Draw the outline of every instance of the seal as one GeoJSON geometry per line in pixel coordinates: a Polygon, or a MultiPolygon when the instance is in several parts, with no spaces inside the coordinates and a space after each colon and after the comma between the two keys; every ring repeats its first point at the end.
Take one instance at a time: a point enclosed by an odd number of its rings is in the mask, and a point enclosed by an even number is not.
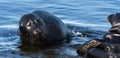
{"type": "Polygon", "coordinates": [[[115,13],[117,14],[112,14],[108,16],[108,20],[112,26],[108,33],[104,36],[105,40],[110,44],[120,44],[119,39],[120,41],[119,37],[120,39],[120,13],[115,13]]]}
{"type": "Polygon", "coordinates": [[[42,10],[35,10],[31,12],[22,16],[19,23],[19,34],[21,41],[22,44],[25,45],[48,45],[55,44],[59,42],[63,41],[69,37],[69,32],[70,34],[69,30],[65,24],[57,17],[53,15],[52,14],[42,10]]]}
{"type": "Polygon", "coordinates": [[[112,27],[110,29],[104,36],[104,39],[101,39],[97,40],[99,39],[91,40],[83,44],[80,49],[77,50],[78,55],[80,56],[84,56],[86,58],[120,58],[120,41],[119,43],[120,39],[120,13],[115,13],[117,14],[112,14],[108,16],[108,20],[112,27]]]}

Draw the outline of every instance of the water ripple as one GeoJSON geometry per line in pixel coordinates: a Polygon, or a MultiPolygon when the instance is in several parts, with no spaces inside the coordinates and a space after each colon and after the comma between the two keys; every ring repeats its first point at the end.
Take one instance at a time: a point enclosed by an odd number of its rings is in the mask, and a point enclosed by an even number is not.
{"type": "MultiPolygon", "coordinates": [[[[71,24],[72,27],[70,28],[77,28],[82,31],[84,32],[84,31],[90,35],[94,35],[96,37],[102,37],[103,33],[108,31],[110,27],[110,25],[107,21],[107,16],[113,13],[115,13],[120,12],[120,6],[119,8],[120,2],[119,4],[120,0],[90,0],[92,1],[84,0],[50,0],[1,0],[0,3],[0,37],[0,51],[6,51],[11,50],[15,50],[16,52],[18,48],[15,48],[20,44],[17,42],[21,41],[19,40],[18,31],[18,25],[20,17],[24,14],[27,13],[31,12],[32,10],[39,9],[45,10],[60,18],[63,22],[67,24],[71,24]],[[83,27],[88,28],[89,29],[85,29],[83,27]],[[75,26],[79,26],[79,28],[77,27],[75,26]],[[82,27],[80,26],[84,26],[82,27]]],[[[60,58],[60,56],[63,57],[61,56],[68,58],[73,58],[73,56],[76,58],[78,58],[74,48],[62,47],[60,45],[61,49],[57,48],[55,48],[59,51],[55,51],[57,54],[58,55],[54,54],[51,56],[49,54],[45,55],[43,51],[43,53],[45,57],[50,57],[54,58],[55,57],[60,58]],[[72,56],[70,56],[71,54],[72,56]],[[64,51],[61,51],[62,50],[64,51]]],[[[81,44],[79,42],[84,39],[85,40],[87,39],[85,38],[79,38],[77,39],[72,41],[71,45],[81,44]]],[[[30,58],[30,56],[34,57],[33,56],[35,55],[26,55],[24,57],[30,58]]],[[[3,55],[4,58],[9,57],[11,53],[10,53],[6,56],[3,55]]],[[[35,57],[40,57],[42,58],[43,55],[39,55],[39,54],[35,57]]],[[[16,58],[18,57],[18,55],[16,56],[14,56],[14,53],[13,56],[16,58]]],[[[1,58],[2,53],[0,52],[0,53],[1,58]]],[[[12,56],[11,54],[11,58],[12,58],[12,56]]],[[[48,53],[48,51],[46,52],[48,53]]],[[[19,57],[20,58],[20,54],[19,57]]]]}

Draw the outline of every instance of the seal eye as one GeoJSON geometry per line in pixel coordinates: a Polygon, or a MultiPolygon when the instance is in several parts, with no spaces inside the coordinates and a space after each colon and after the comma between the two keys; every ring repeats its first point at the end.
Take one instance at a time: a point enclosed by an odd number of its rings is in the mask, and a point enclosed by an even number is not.
{"type": "Polygon", "coordinates": [[[28,28],[29,27],[33,25],[33,21],[30,20],[27,24],[28,28]]]}
{"type": "Polygon", "coordinates": [[[39,22],[39,20],[35,19],[34,21],[37,25],[39,22]]]}

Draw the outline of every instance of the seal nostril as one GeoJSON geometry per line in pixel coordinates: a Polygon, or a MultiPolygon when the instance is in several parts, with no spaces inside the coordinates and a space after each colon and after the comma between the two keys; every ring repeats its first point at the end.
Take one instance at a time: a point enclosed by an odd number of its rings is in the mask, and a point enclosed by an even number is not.
{"type": "Polygon", "coordinates": [[[30,20],[27,24],[28,28],[29,27],[33,25],[33,21],[30,20]]]}

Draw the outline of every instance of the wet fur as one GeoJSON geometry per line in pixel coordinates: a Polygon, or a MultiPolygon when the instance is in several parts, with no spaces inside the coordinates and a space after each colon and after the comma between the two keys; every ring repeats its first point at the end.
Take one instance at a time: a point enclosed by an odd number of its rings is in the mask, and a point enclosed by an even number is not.
{"type": "Polygon", "coordinates": [[[85,56],[87,58],[108,58],[112,57],[115,58],[113,57],[118,58],[120,57],[120,13],[116,13],[118,14],[112,14],[108,16],[108,20],[112,26],[110,30],[108,31],[109,32],[104,35],[104,39],[99,41],[97,40],[99,39],[89,41],[82,45],[80,49],[77,50],[78,55],[83,56],[85,56]],[[93,43],[90,42],[93,41],[93,43]],[[95,44],[98,43],[100,44],[95,44]],[[99,52],[94,52],[97,51],[99,52]],[[100,55],[103,54],[105,55],[100,55]]]}
{"type": "Polygon", "coordinates": [[[53,15],[52,14],[42,10],[35,10],[31,12],[22,16],[19,23],[19,33],[21,40],[22,44],[25,45],[41,45],[46,44],[44,45],[54,44],[58,42],[60,42],[66,40],[68,37],[70,32],[69,31],[66,25],[57,17],[53,15]],[[34,25],[31,27],[29,27],[29,25],[34,25]],[[33,24],[33,22],[35,23],[37,24],[33,24]],[[29,22],[31,23],[28,23],[29,22]]]}

